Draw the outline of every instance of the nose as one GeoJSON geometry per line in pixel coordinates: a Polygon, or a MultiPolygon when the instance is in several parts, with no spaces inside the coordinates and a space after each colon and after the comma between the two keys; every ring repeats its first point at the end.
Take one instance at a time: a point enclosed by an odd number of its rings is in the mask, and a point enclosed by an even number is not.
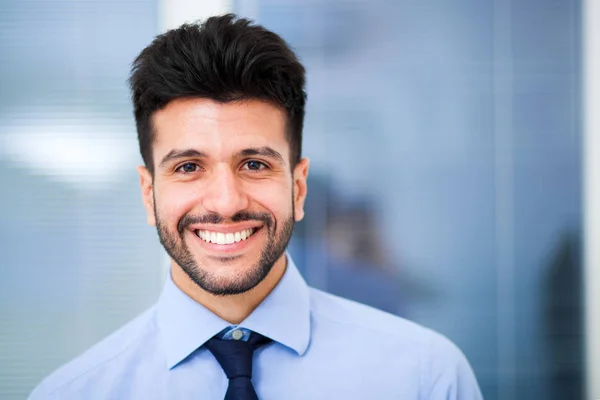
{"type": "Polygon", "coordinates": [[[208,183],[203,189],[203,205],[206,211],[213,212],[218,214],[225,218],[229,218],[242,210],[248,209],[249,201],[247,196],[243,190],[243,183],[230,168],[226,166],[222,166],[213,171],[208,183]]]}

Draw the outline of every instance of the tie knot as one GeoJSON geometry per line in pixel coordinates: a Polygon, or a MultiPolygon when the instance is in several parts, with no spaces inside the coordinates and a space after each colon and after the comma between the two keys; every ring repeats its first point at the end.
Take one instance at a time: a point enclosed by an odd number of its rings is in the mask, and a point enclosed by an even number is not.
{"type": "Polygon", "coordinates": [[[232,379],[240,377],[252,378],[252,358],[255,349],[269,342],[269,339],[259,334],[252,332],[248,341],[238,340],[226,340],[214,337],[205,343],[206,348],[212,353],[223,369],[228,379],[232,379]]]}

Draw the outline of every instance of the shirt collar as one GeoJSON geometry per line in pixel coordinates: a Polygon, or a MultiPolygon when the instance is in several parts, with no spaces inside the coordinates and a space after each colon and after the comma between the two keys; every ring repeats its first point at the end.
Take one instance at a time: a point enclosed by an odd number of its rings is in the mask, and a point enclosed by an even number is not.
{"type": "MultiPolygon", "coordinates": [[[[263,301],[239,326],[259,333],[294,350],[299,355],[303,355],[308,347],[310,336],[310,309],[309,288],[288,254],[286,270],[279,283],[263,301]]],[[[164,287],[157,304],[157,322],[169,369],[175,366],[216,334],[231,325],[189,297],[177,287],[168,272],[164,287]]]]}

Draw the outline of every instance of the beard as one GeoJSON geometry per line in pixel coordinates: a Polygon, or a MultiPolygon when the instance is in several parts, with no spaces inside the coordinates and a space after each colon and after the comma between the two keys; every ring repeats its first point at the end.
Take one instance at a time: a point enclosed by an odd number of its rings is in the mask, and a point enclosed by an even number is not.
{"type": "MultiPolygon", "coordinates": [[[[199,266],[184,240],[184,234],[192,224],[219,224],[226,220],[216,213],[210,213],[203,215],[194,215],[186,214],[178,221],[176,233],[170,231],[162,221],[157,211],[155,199],[154,209],[159,240],[168,254],[182,269],[194,283],[207,292],[217,296],[225,296],[239,294],[249,291],[265,279],[278,259],[283,255],[291,238],[295,223],[294,206],[292,199],[291,215],[284,219],[280,230],[276,221],[270,213],[237,212],[231,219],[232,222],[253,221],[261,221],[264,225],[259,229],[265,229],[267,238],[266,242],[261,251],[259,259],[251,268],[234,278],[221,278],[199,266]]],[[[232,262],[242,256],[226,256],[218,258],[220,262],[232,262]]]]}

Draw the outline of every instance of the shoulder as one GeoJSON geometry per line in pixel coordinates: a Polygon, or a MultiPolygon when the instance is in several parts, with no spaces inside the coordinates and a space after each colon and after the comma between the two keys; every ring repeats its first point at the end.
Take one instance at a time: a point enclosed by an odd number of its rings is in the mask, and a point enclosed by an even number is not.
{"type": "Polygon", "coordinates": [[[30,394],[29,400],[36,400],[56,398],[56,393],[70,384],[75,383],[101,369],[112,366],[120,362],[139,347],[146,343],[149,336],[154,335],[156,330],[154,317],[155,313],[154,306],[137,317],[87,350],[76,358],[57,369],[43,380],[30,394]]]}
{"type": "Polygon", "coordinates": [[[339,340],[339,332],[346,332],[354,346],[356,342],[369,342],[368,352],[380,359],[399,360],[420,372],[420,378],[425,391],[432,395],[427,398],[470,399],[481,399],[481,394],[475,377],[468,361],[461,350],[450,340],[442,334],[401,317],[346,299],[315,289],[311,288],[311,310],[314,323],[319,326],[322,335],[329,335],[339,340]],[[456,393],[463,393],[460,397],[456,393]],[[402,356],[394,357],[394,354],[402,356]]]}
{"type": "Polygon", "coordinates": [[[440,334],[430,329],[409,320],[360,303],[312,288],[311,289],[311,312],[316,320],[344,327],[358,333],[369,335],[384,336],[400,342],[405,342],[413,346],[437,348],[438,347],[444,348],[450,345],[450,341],[440,334]]]}

